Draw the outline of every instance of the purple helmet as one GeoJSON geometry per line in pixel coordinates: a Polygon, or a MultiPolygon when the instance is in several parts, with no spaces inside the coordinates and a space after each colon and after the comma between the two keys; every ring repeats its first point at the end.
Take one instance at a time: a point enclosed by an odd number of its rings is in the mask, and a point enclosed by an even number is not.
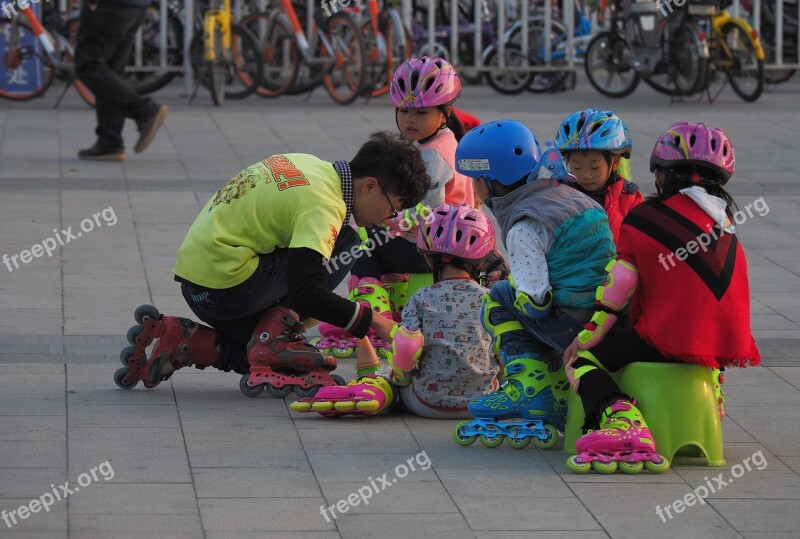
{"type": "Polygon", "coordinates": [[[411,58],[400,65],[395,72],[390,87],[390,98],[394,108],[407,109],[413,109],[449,105],[460,95],[461,85],[459,78],[453,66],[443,59],[424,56],[419,59],[411,58]]]}
{"type": "Polygon", "coordinates": [[[495,245],[495,231],[492,223],[483,212],[464,204],[460,205],[453,205],[445,203],[432,209],[430,214],[421,225],[419,231],[417,239],[417,248],[421,253],[450,255],[462,260],[476,262],[480,261],[493,252],[495,245]]]}
{"type": "Polygon", "coordinates": [[[670,127],[667,131],[660,135],[651,153],[650,164],[651,173],[657,167],[668,169],[684,165],[697,165],[706,167],[723,177],[721,184],[725,184],[735,170],[735,159],[732,145],[726,134],[719,128],[706,127],[703,123],[697,123],[679,122],[670,127]]]}

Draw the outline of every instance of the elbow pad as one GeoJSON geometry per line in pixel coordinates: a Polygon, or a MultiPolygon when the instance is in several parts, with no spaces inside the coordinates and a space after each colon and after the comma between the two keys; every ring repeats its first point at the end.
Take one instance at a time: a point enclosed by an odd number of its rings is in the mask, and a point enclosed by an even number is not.
{"type": "Polygon", "coordinates": [[[510,285],[514,288],[516,297],[514,304],[515,309],[527,317],[533,320],[538,320],[547,316],[551,310],[552,304],[552,293],[549,289],[545,295],[544,304],[538,304],[524,292],[517,291],[512,275],[510,278],[510,285]]]}
{"type": "Polygon", "coordinates": [[[595,296],[598,305],[615,312],[619,312],[626,306],[636,289],[638,282],[638,268],[625,260],[616,259],[609,262],[605,269],[608,272],[604,284],[598,287],[595,296]]]}
{"type": "Polygon", "coordinates": [[[585,350],[590,349],[600,343],[610,331],[617,321],[618,317],[613,314],[601,311],[596,311],[592,318],[578,334],[579,347],[585,350]]]}
{"type": "Polygon", "coordinates": [[[391,349],[388,356],[388,363],[391,368],[393,376],[399,385],[404,386],[409,385],[411,373],[415,370],[424,345],[424,338],[420,330],[414,331],[410,331],[401,325],[396,325],[392,330],[390,334],[392,341],[391,349]]]}

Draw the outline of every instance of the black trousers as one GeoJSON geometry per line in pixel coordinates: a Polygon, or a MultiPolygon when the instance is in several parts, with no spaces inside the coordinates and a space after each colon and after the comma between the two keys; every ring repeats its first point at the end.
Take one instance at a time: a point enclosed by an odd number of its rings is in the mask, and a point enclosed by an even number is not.
{"type": "MultiPolygon", "coordinates": [[[[624,394],[608,373],[618,371],[627,365],[634,362],[664,362],[673,363],[677,360],[665,356],[645,341],[631,328],[615,328],[598,345],[589,350],[604,368],[592,370],[581,376],[578,392],[584,407],[585,415],[584,430],[595,428],[599,422],[601,411],[617,397],[632,398],[636,396],[624,394]]],[[[591,361],[584,358],[579,358],[574,363],[575,367],[594,365],[591,361]]]]}
{"type": "Polygon", "coordinates": [[[388,239],[378,227],[368,228],[368,235],[375,243],[376,247],[367,254],[362,255],[356,262],[352,269],[352,274],[359,277],[371,277],[379,280],[383,274],[392,273],[430,273],[431,269],[426,263],[422,255],[417,252],[415,244],[401,237],[388,239]]]}
{"type": "Polygon", "coordinates": [[[124,79],[122,75],[130,54],[137,30],[145,20],[147,8],[101,1],[93,11],[86,2],[82,5],[75,55],[76,76],[95,95],[97,124],[96,131],[98,147],[106,150],[124,148],[122,133],[125,117],[140,121],[152,116],[160,108],[150,99],[139,95],[131,84],[124,79]]]}
{"type": "MultiPolygon", "coordinates": [[[[246,347],[262,313],[278,304],[288,296],[288,278],[287,249],[277,249],[271,253],[259,255],[259,264],[254,274],[241,284],[228,289],[210,289],[183,281],[181,287],[184,298],[191,309],[198,318],[215,329],[219,335],[219,361],[217,365],[221,370],[232,370],[241,374],[249,373],[249,363],[246,356],[246,347]]],[[[349,226],[343,226],[337,238],[331,258],[354,247],[359,241],[356,231],[349,226]]],[[[351,265],[339,265],[337,270],[327,274],[325,285],[331,290],[335,289],[351,269],[351,265]]]]}

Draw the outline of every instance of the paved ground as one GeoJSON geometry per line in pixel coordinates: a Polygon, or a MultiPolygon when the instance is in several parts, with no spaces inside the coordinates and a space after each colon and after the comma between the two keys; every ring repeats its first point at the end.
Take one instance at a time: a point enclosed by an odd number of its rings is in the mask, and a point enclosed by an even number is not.
{"type": "MultiPolygon", "coordinates": [[[[625,101],[607,101],[581,81],[576,91],[555,95],[498,96],[485,88],[466,87],[461,105],[485,120],[510,117],[527,122],[542,139],[552,138],[558,121],[579,107],[613,108],[628,122],[634,137],[633,175],[645,192],[654,190],[646,161],[656,135],[677,119],[700,120],[725,128],[736,147],[737,172],[729,188],[742,207],[764,197],[738,231],[750,262],[753,331],[764,355],[764,367],[728,373],[724,468],[710,469],[693,462],[678,462],[665,476],[574,476],[566,471],[561,443],[550,451],[458,447],[450,439],[451,424],[402,415],[337,421],[290,413],[285,401],[245,398],[238,392],[238,375],[185,370],[154,391],[117,389],[111,380],[136,305],[151,302],[167,313],[189,315],[170,273],[176,249],[197,212],[216,188],[245,166],[276,152],[305,150],[329,159],[350,157],[370,130],[394,128],[392,111],[382,100],[340,108],[319,92],[310,99],[249,100],[214,109],[205,93],[190,107],[177,84],[162,95],[173,111],[150,150],[119,165],[77,161],[75,151],[92,143],[93,116],[72,91],[58,110],[52,108],[58,88],[34,103],[0,103],[0,254],[14,255],[36,244],[53,245],[63,229],[86,230],[55,253],[0,269],[0,507],[0,536],[44,539],[68,537],[306,538],[445,537],[515,538],[696,537],[795,538],[800,527],[800,360],[796,349],[800,339],[800,180],[797,173],[800,82],[780,86],[754,104],[745,104],[727,90],[713,106],[697,101],[675,104],[643,87],[625,101]],[[664,523],[656,511],[717,476],[728,485],[664,523]],[[381,491],[335,518],[321,515],[320,508],[374,489],[381,491]],[[731,482],[732,466],[753,455],[756,468],[731,482]],[[24,504],[37,513],[18,512],[24,504]]],[[[353,374],[352,361],[344,360],[342,376],[353,374]]],[[[136,133],[129,124],[126,136],[131,147],[136,133]]]]}

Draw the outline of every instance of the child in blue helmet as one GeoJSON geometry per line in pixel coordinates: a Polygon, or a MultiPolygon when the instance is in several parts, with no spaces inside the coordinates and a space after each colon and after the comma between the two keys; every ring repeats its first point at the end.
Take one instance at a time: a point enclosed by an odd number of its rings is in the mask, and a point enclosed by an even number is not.
{"type": "Polygon", "coordinates": [[[564,120],[559,127],[555,142],[556,147],[564,154],[571,173],[575,178],[573,186],[590,197],[605,208],[615,244],[618,240],[622,220],[633,207],[643,202],[643,198],[636,184],[621,176],[619,169],[622,159],[630,158],[632,142],[628,129],[619,117],[611,111],[599,111],[588,109],[575,112],[564,120]]]}
{"type": "Polygon", "coordinates": [[[493,338],[493,346],[504,367],[505,381],[498,392],[470,402],[467,409],[477,420],[459,426],[455,435],[464,439],[482,433],[484,444],[495,444],[499,433],[507,435],[513,446],[524,443],[520,437],[533,436],[540,447],[551,447],[555,428],[542,426],[543,420],[563,429],[568,384],[562,370],[553,377],[555,387],[551,388],[547,360],[551,362],[551,371],[561,368],[560,353],[568,346],[592,315],[596,288],[604,282],[606,264],[615,258],[615,250],[606,215],[601,206],[583,194],[554,179],[565,180],[566,174],[559,151],[553,147],[541,156],[537,138],[524,124],[511,120],[500,120],[480,126],[467,133],[457,147],[456,162],[459,172],[476,179],[476,190],[497,218],[509,257],[512,279],[496,284],[484,298],[481,314],[483,325],[493,338]],[[497,420],[524,417],[524,422],[500,424],[497,420]]]}

